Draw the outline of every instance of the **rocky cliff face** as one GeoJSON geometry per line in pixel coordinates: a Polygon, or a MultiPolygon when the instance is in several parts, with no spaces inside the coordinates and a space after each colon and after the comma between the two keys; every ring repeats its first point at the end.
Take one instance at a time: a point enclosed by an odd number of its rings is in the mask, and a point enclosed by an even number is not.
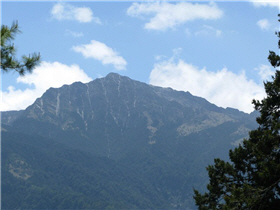
{"type": "MultiPolygon", "coordinates": [[[[111,73],[104,78],[98,79],[86,84],[78,82],[71,85],[65,85],[60,88],[51,88],[25,110],[20,112],[9,112],[3,113],[2,123],[7,131],[39,136],[51,139],[69,148],[76,149],[82,152],[100,157],[105,157],[115,161],[120,161],[131,169],[146,171],[153,174],[152,178],[144,174],[138,176],[152,181],[151,185],[156,186],[157,193],[164,193],[170,201],[167,205],[175,207],[192,206],[192,188],[201,184],[206,176],[205,168],[207,164],[211,163],[214,157],[227,157],[228,150],[239,143],[248,135],[248,131],[256,127],[255,116],[243,113],[237,110],[220,108],[202,98],[194,96],[187,92],[176,91],[169,88],[163,88],[151,86],[114,73],[111,73]],[[159,169],[163,173],[157,181],[159,169]]],[[[29,164],[29,168],[33,167],[29,164]]]]}
{"type": "Polygon", "coordinates": [[[66,85],[60,88],[51,88],[40,98],[39,98],[20,115],[18,119],[10,119],[17,130],[39,133],[55,138],[56,132],[50,132],[45,130],[45,126],[55,127],[58,133],[68,132],[74,132],[91,141],[103,145],[102,151],[107,150],[107,153],[115,153],[113,146],[120,146],[121,142],[128,141],[129,136],[134,135],[138,137],[134,141],[138,140],[145,144],[155,144],[162,140],[157,137],[168,128],[169,132],[175,134],[174,139],[186,137],[193,133],[197,133],[210,128],[214,128],[228,122],[236,123],[240,124],[238,128],[234,133],[238,135],[236,141],[240,138],[245,137],[254,119],[251,119],[250,115],[236,111],[233,115],[230,110],[223,109],[209,103],[205,99],[193,96],[187,92],[181,92],[175,91],[169,88],[161,88],[152,86],[132,80],[114,73],[110,73],[107,77],[95,80],[89,83],[85,84],[78,82],[71,85],[66,85]],[[32,129],[27,128],[30,125],[22,122],[27,120],[34,123],[32,129]]]}

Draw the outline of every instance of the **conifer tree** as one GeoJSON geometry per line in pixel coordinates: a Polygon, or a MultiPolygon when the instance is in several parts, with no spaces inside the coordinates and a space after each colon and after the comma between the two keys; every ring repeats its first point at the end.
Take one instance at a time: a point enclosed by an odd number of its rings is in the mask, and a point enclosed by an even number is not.
{"type": "MultiPolygon", "coordinates": [[[[214,159],[214,164],[207,167],[210,182],[207,186],[208,192],[202,194],[194,189],[194,197],[196,204],[200,210],[231,209],[242,209],[259,210],[268,209],[266,210],[280,209],[280,133],[279,135],[280,125],[280,71],[276,70],[275,74],[272,78],[272,81],[264,81],[265,91],[267,95],[263,100],[252,100],[256,110],[260,112],[260,116],[257,119],[259,126],[256,130],[249,132],[249,138],[244,140],[242,145],[229,152],[231,163],[218,159],[214,159]]],[[[270,50],[268,59],[273,67],[276,68],[280,66],[280,56],[270,50]]],[[[280,32],[277,32],[278,40],[278,47],[280,50],[280,32]]]]}
{"type": "Polygon", "coordinates": [[[23,55],[22,57],[22,61],[17,60],[15,56],[16,52],[16,48],[12,42],[15,38],[15,35],[22,32],[19,29],[18,23],[14,22],[10,28],[8,26],[4,25],[1,26],[1,60],[0,65],[1,69],[5,72],[14,71],[18,72],[21,75],[25,75],[27,71],[28,72],[32,72],[33,68],[38,65],[40,61],[40,54],[34,53],[31,55],[27,56],[23,55]]]}

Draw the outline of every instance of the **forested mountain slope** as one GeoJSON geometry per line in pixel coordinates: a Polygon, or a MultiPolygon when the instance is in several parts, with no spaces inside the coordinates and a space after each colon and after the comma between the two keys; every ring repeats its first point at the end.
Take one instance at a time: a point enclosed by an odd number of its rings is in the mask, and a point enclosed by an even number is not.
{"type": "Polygon", "coordinates": [[[120,209],[159,209],[194,208],[193,193],[193,188],[200,189],[208,181],[205,168],[215,157],[226,158],[229,149],[240,143],[242,139],[248,135],[248,131],[256,127],[255,119],[256,113],[250,115],[230,108],[226,109],[220,108],[202,98],[193,96],[188,92],[182,92],[149,85],[112,73],[103,78],[97,79],[89,83],[85,84],[79,82],[59,88],[52,88],[47,91],[24,111],[2,113],[2,207],[7,209],[11,208],[38,209],[50,208],[55,209],[103,209],[107,208],[120,209]]]}

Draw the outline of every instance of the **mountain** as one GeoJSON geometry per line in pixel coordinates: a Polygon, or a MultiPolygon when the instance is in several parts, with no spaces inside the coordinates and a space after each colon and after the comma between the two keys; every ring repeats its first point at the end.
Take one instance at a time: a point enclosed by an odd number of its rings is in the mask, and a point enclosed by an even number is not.
{"type": "Polygon", "coordinates": [[[2,207],[9,209],[13,208],[40,209],[48,208],[55,209],[103,209],[108,208],[117,209],[195,209],[193,198],[193,187],[202,190],[208,180],[205,167],[217,157],[227,159],[228,150],[241,143],[243,138],[247,136],[249,131],[257,126],[255,122],[256,113],[247,114],[231,108],[223,109],[202,98],[194,96],[187,92],[180,91],[148,85],[114,73],[110,73],[104,78],[97,79],[86,84],[79,82],[57,88],[51,88],[24,111],[2,112],[2,207]]]}

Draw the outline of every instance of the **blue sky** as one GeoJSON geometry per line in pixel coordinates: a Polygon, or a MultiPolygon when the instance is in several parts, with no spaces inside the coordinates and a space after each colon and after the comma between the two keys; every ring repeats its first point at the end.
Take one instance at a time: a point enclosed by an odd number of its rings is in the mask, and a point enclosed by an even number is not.
{"type": "Polygon", "coordinates": [[[15,42],[18,56],[35,52],[40,52],[43,61],[31,74],[21,77],[16,73],[1,73],[2,99],[0,111],[24,109],[30,105],[50,87],[57,87],[77,81],[88,82],[97,78],[106,76],[109,72],[115,72],[133,79],[157,86],[168,87],[178,90],[188,91],[194,95],[206,98],[210,102],[222,107],[232,107],[249,113],[254,110],[251,102],[253,98],[262,99],[265,95],[263,88],[263,80],[269,80],[274,71],[267,61],[269,49],[278,52],[275,31],[279,29],[277,18],[279,11],[278,0],[269,2],[245,1],[140,1],[84,1],[80,2],[72,1],[28,1],[1,1],[1,24],[11,25],[13,21],[17,20],[23,33],[16,36],[15,42]]]}

